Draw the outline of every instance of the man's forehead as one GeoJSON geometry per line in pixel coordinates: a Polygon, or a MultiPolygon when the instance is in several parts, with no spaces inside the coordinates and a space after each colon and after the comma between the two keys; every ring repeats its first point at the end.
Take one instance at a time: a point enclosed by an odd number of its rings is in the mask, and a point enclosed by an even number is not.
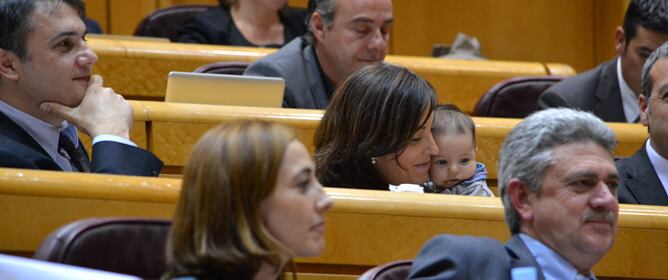
{"type": "Polygon", "coordinates": [[[660,46],[665,42],[668,41],[668,33],[664,33],[645,28],[641,26],[637,26],[636,33],[635,37],[629,40],[637,47],[643,48],[647,48],[652,51],[660,46]]]}
{"type": "Polygon", "coordinates": [[[559,145],[553,148],[552,152],[555,160],[552,165],[556,167],[561,167],[562,170],[566,171],[579,172],[592,171],[595,169],[589,170],[581,170],[577,168],[574,168],[574,166],[592,159],[592,156],[596,158],[596,162],[601,164],[594,167],[601,168],[607,164],[608,169],[600,169],[615,175],[617,174],[616,168],[614,168],[614,159],[612,153],[599,144],[592,141],[579,141],[577,142],[572,142],[559,145]]]}
{"type": "Polygon", "coordinates": [[[64,34],[83,34],[85,31],[85,25],[74,9],[66,4],[62,3],[57,5],[51,4],[47,6],[38,7],[32,14],[33,20],[33,26],[30,35],[37,35],[43,39],[49,41],[64,34]]]}
{"type": "Polygon", "coordinates": [[[652,79],[653,83],[651,91],[652,96],[654,92],[661,92],[665,91],[666,87],[668,87],[668,57],[660,57],[655,63],[652,67],[649,74],[651,79],[652,79]]]}
{"type": "Polygon", "coordinates": [[[339,17],[346,22],[373,22],[374,20],[378,20],[380,14],[382,21],[392,21],[392,4],[390,0],[338,0],[335,7],[336,10],[335,17],[339,17]]]}

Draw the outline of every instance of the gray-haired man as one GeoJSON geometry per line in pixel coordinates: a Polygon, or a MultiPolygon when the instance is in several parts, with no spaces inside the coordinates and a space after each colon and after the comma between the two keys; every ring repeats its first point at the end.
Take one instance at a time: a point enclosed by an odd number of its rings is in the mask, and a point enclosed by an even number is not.
{"type": "Polygon", "coordinates": [[[521,279],[593,279],[591,269],[610,249],[615,238],[618,211],[617,194],[618,175],[613,162],[614,134],[601,120],[591,114],[567,109],[549,109],[532,115],[516,126],[508,135],[501,149],[499,163],[499,187],[505,210],[506,221],[512,234],[511,239],[504,245],[492,239],[443,235],[428,241],[414,261],[410,279],[512,279],[511,275],[526,273],[534,277],[521,279]]]}

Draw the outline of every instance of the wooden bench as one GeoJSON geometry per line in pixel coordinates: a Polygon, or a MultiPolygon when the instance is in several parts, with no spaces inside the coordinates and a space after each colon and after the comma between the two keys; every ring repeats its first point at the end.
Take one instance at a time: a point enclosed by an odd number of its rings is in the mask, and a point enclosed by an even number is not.
{"type": "MultiPolygon", "coordinates": [[[[205,64],[220,61],[234,61],[251,62],[277,50],[275,49],[188,44],[135,40],[106,39],[102,37],[91,38],[88,42],[100,58],[93,68],[95,72],[102,75],[105,80],[105,85],[113,88],[127,98],[147,100],[164,100],[167,76],[170,71],[192,71],[205,64]]],[[[488,61],[465,61],[449,60],[427,57],[416,57],[388,55],[385,61],[409,68],[429,81],[436,89],[440,103],[454,103],[467,112],[471,113],[480,96],[499,81],[518,76],[556,75],[567,76],[574,75],[575,71],[569,66],[561,64],[530,62],[488,61]]]]}
{"type": "MultiPolygon", "coordinates": [[[[296,259],[299,271],[312,273],[312,279],[326,279],[325,275],[341,278],[357,275],[370,267],[393,260],[413,258],[426,240],[440,233],[462,234],[491,237],[503,242],[510,236],[503,219],[503,208],[498,198],[489,198],[428,194],[395,193],[376,191],[326,188],[327,193],[333,197],[335,207],[327,214],[327,223],[325,235],[327,246],[319,258],[296,259]]],[[[22,255],[31,255],[50,232],[67,223],[88,217],[133,216],[168,218],[172,217],[180,186],[180,180],[174,179],[72,173],[11,169],[0,169],[0,205],[4,206],[0,214],[0,252],[22,255]]],[[[645,278],[668,279],[668,254],[664,254],[668,249],[668,207],[621,205],[620,210],[617,240],[613,248],[593,270],[600,277],[645,278]]]]}
{"type": "MultiPolygon", "coordinates": [[[[135,123],[144,122],[146,142],[145,146],[165,162],[164,174],[180,174],[192,147],[204,132],[218,124],[241,119],[259,119],[276,122],[295,128],[299,138],[306,146],[310,153],[314,153],[313,137],[324,111],[320,110],[291,109],[279,108],[263,108],[259,110],[254,107],[222,106],[170,103],[151,101],[130,101],[134,110],[135,123]]],[[[478,150],[477,159],[487,165],[491,185],[496,185],[498,152],[507,134],[520,120],[516,119],[474,117],[478,150]]],[[[619,143],[615,155],[620,157],[631,155],[637,151],[647,137],[647,129],[639,124],[609,123],[608,125],[615,131],[619,143]]],[[[141,139],[141,133],[137,133],[137,137],[141,139]]]]}

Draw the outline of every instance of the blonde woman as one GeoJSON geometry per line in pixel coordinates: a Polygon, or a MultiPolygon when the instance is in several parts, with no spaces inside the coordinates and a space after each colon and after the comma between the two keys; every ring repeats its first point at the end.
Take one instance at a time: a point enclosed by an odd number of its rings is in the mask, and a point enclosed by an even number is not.
{"type": "Polygon", "coordinates": [[[324,247],[324,214],[333,205],[315,176],[315,166],[303,144],[296,139],[292,131],[284,127],[266,122],[245,121],[222,125],[211,130],[202,137],[196,145],[184,172],[182,188],[167,246],[168,269],[163,279],[276,279],[281,275],[284,267],[292,257],[317,256],[324,247]]]}

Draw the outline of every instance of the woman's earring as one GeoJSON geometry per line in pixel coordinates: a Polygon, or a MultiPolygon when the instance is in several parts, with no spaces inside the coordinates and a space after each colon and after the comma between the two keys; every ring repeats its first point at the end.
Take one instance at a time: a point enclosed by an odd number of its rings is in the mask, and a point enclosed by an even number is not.
{"type": "Polygon", "coordinates": [[[375,165],[377,161],[376,162],[376,157],[371,157],[371,161],[372,165],[375,165]]]}

